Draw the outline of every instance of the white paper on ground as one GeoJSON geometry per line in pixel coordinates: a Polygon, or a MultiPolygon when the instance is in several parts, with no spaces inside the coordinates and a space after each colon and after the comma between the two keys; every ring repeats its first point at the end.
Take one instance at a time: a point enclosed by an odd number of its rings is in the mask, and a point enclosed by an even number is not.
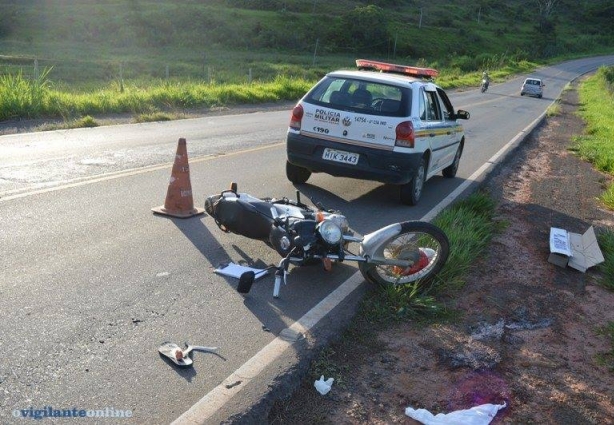
{"type": "Polygon", "coordinates": [[[557,228],[551,227],[550,232],[550,251],[553,253],[565,255],[569,257],[573,255],[572,254],[568,232],[564,229],[557,228]]]}
{"type": "Polygon", "coordinates": [[[500,405],[488,404],[473,407],[469,409],[456,411],[446,414],[441,413],[434,415],[425,409],[414,409],[408,406],[405,411],[406,415],[426,425],[488,425],[496,415],[499,410],[506,407],[506,402],[500,405]]]}
{"type": "Polygon", "coordinates": [[[215,273],[236,278],[240,278],[242,274],[248,271],[253,271],[255,274],[255,279],[258,279],[268,274],[268,270],[264,269],[260,269],[254,268],[238,265],[234,263],[230,263],[227,265],[218,267],[215,271],[215,273]]]}

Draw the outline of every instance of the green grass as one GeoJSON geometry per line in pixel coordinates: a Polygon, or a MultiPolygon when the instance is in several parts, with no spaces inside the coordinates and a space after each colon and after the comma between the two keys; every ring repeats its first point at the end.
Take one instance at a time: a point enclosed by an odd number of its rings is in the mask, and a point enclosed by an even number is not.
{"type": "Polygon", "coordinates": [[[380,8],[350,0],[332,3],[291,0],[223,0],[175,2],[160,0],[108,0],[102,3],[65,0],[52,6],[35,2],[10,2],[0,15],[0,72],[0,94],[0,120],[39,117],[62,117],[69,122],[83,116],[110,113],[131,113],[143,121],[164,112],[170,117],[181,116],[180,109],[297,99],[329,70],[354,67],[354,59],[363,57],[411,65],[425,65],[439,69],[441,74],[437,81],[444,88],[478,86],[482,69],[488,69],[494,81],[501,81],[514,74],[529,72],[539,65],[561,59],[612,52],[614,34],[586,30],[608,20],[594,13],[575,13],[572,0],[560,0],[553,15],[556,37],[550,38],[536,32],[536,15],[522,4],[494,1],[485,3],[475,0],[455,4],[442,0],[433,0],[418,8],[414,1],[382,2],[380,8]],[[417,13],[423,11],[421,26],[417,13]],[[481,7],[480,21],[475,12],[481,7]]]}
{"type": "MultiPolygon", "coordinates": [[[[67,124],[79,122],[75,119],[83,116],[116,113],[128,113],[136,116],[136,121],[159,120],[165,115],[168,119],[180,117],[180,111],[192,108],[203,108],[241,104],[253,104],[286,100],[298,100],[317,80],[279,75],[270,81],[257,81],[229,84],[221,84],[214,82],[170,80],[113,81],[103,87],[96,88],[92,86],[83,91],[75,89],[66,90],[62,85],[54,84],[49,78],[52,68],[44,68],[41,74],[34,80],[25,77],[21,72],[0,76],[0,120],[21,118],[60,117],[67,120],[67,124]]],[[[463,86],[476,86],[480,80],[480,71],[462,73],[459,69],[444,69],[437,81],[444,89],[463,86]]],[[[502,79],[519,72],[526,72],[537,65],[522,60],[520,63],[507,63],[503,68],[490,71],[493,79],[502,79]]]]}
{"type": "Polygon", "coordinates": [[[560,115],[562,109],[560,105],[560,98],[556,100],[557,101],[550,106],[549,106],[546,112],[546,116],[549,117],[560,115]]]}
{"type": "Polygon", "coordinates": [[[293,100],[300,98],[310,86],[311,82],[298,78],[279,77],[270,82],[256,82],[249,84],[223,84],[195,82],[167,82],[136,85],[125,83],[121,85],[113,83],[106,88],[86,93],[72,93],[55,89],[44,73],[39,79],[32,81],[26,79],[20,74],[0,77],[0,119],[48,117],[60,117],[71,118],[80,116],[113,113],[126,113],[139,114],[143,117],[160,112],[181,110],[200,107],[209,107],[293,100]]]}
{"type": "Polygon", "coordinates": [[[374,323],[386,323],[403,320],[413,319],[436,318],[442,319],[454,313],[447,311],[437,300],[437,295],[443,292],[456,291],[465,286],[465,277],[487,248],[494,233],[498,231],[501,224],[493,220],[495,204],[488,194],[478,191],[466,199],[458,202],[440,213],[433,222],[447,234],[450,244],[450,255],[443,269],[429,285],[425,286],[421,282],[400,286],[382,288],[375,297],[370,297],[366,300],[362,313],[367,321],[374,323]]]}
{"type": "MultiPolygon", "coordinates": [[[[592,163],[598,170],[614,176],[614,116],[612,112],[614,108],[614,67],[601,67],[596,74],[581,85],[579,92],[581,104],[579,114],[587,123],[585,134],[575,138],[572,150],[582,158],[592,163]]],[[[614,210],[614,186],[609,186],[601,198],[605,205],[614,210]]]]}
{"type": "Polygon", "coordinates": [[[600,233],[598,236],[598,242],[604,256],[605,262],[599,265],[599,268],[605,276],[601,281],[602,286],[614,291],[614,230],[611,229],[600,233]]]}
{"type": "Polygon", "coordinates": [[[449,258],[438,278],[457,289],[464,285],[463,277],[481,255],[483,251],[488,245],[493,234],[497,230],[498,223],[492,221],[496,205],[487,193],[477,192],[466,199],[458,202],[440,213],[434,221],[434,224],[442,228],[449,238],[451,245],[449,258]]]}
{"type": "Polygon", "coordinates": [[[610,322],[606,325],[598,329],[598,334],[606,336],[610,342],[611,348],[607,353],[599,354],[597,359],[599,363],[600,363],[608,368],[610,372],[614,372],[614,322],[610,322]]]}

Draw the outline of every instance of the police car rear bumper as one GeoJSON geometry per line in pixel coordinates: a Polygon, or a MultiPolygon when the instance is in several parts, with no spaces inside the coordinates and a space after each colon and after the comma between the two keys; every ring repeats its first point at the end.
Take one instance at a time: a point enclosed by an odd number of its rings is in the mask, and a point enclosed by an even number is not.
{"type": "Polygon", "coordinates": [[[411,181],[414,171],[418,166],[422,157],[421,153],[414,153],[408,154],[341,143],[314,138],[289,132],[287,136],[287,156],[290,163],[303,167],[313,172],[323,172],[334,176],[376,181],[391,184],[405,184],[411,181]],[[354,165],[323,159],[323,152],[327,148],[359,154],[358,163],[354,165]]]}

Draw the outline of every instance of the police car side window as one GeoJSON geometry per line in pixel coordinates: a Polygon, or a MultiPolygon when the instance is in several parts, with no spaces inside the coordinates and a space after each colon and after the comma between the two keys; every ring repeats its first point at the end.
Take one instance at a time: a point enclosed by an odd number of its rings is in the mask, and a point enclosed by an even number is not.
{"type": "Polygon", "coordinates": [[[441,120],[441,113],[439,104],[436,93],[428,91],[424,91],[426,98],[426,107],[427,119],[430,121],[437,121],[441,120]]]}
{"type": "Polygon", "coordinates": [[[330,79],[320,84],[313,88],[308,97],[309,100],[314,103],[319,104],[329,103],[331,101],[330,98],[333,92],[337,90],[340,85],[339,80],[330,79]]]}
{"type": "Polygon", "coordinates": [[[454,109],[447,95],[442,89],[438,88],[437,91],[439,99],[440,98],[442,106],[443,114],[443,116],[445,120],[449,120],[451,118],[450,117],[454,115],[454,109]]]}
{"type": "Polygon", "coordinates": [[[427,118],[427,100],[426,95],[424,90],[421,90],[420,102],[419,109],[419,115],[421,120],[426,120],[427,118]]]}

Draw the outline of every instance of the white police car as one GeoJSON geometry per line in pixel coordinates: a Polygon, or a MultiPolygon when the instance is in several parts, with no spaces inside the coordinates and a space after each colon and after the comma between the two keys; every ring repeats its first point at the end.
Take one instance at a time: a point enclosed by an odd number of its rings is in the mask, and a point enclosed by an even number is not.
{"type": "Polygon", "coordinates": [[[288,180],[297,184],[305,183],[313,172],[322,172],[337,176],[377,181],[400,186],[400,201],[411,206],[417,204],[421,196],[424,182],[438,173],[450,178],[456,175],[465,141],[463,128],[456,119],[469,119],[469,112],[461,110],[455,111],[445,91],[431,81],[438,73],[435,69],[411,67],[368,60],[356,60],[358,71],[332,71],[316,84],[294,107],[287,135],[287,155],[286,172],[288,180]]]}

